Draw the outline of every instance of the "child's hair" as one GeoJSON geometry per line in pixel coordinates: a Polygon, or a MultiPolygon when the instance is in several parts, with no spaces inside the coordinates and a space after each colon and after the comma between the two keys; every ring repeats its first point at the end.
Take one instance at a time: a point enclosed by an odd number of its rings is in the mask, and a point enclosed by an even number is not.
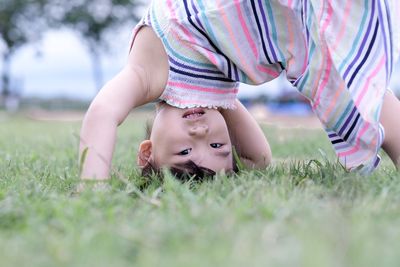
{"type": "MultiPolygon", "coordinates": [[[[197,165],[194,161],[189,160],[189,161],[173,166],[169,167],[168,171],[177,179],[183,182],[190,180],[200,182],[208,179],[212,179],[216,174],[216,172],[208,168],[197,165]]],[[[163,169],[159,166],[153,161],[149,161],[142,169],[141,176],[146,178],[150,178],[156,176],[163,180],[163,169]]],[[[152,131],[152,121],[146,121],[145,138],[150,140],[150,136],[152,131]]],[[[231,172],[227,172],[228,175],[239,172],[238,164],[235,158],[236,157],[232,157],[232,164],[233,168],[231,172]]]]}
{"type": "MultiPolygon", "coordinates": [[[[197,182],[213,178],[216,174],[213,170],[203,167],[199,166],[191,160],[186,162],[175,166],[169,167],[168,171],[177,179],[184,182],[191,180],[197,182]]],[[[155,176],[161,179],[163,178],[162,168],[158,167],[154,162],[149,162],[143,167],[141,175],[148,178],[155,176]]]]}

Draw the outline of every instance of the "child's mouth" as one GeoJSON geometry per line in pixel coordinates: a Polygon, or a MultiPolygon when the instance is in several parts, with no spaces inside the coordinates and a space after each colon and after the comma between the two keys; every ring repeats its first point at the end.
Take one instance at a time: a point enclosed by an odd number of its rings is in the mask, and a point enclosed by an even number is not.
{"type": "Polygon", "coordinates": [[[200,108],[192,108],[194,109],[190,109],[184,113],[182,117],[185,119],[196,119],[204,115],[205,113],[204,109],[200,108]]]}

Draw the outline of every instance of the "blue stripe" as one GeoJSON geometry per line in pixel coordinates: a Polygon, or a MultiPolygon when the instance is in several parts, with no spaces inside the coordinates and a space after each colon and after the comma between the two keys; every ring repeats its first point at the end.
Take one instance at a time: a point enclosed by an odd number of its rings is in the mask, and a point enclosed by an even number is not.
{"type": "Polygon", "coordinates": [[[354,102],[352,101],[350,101],[348,105],[346,107],[340,118],[338,120],[336,124],[334,125],[333,129],[338,129],[343,122],[343,120],[347,118],[346,115],[347,114],[349,113],[350,109],[352,109],[354,106],[354,102]]]}
{"type": "Polygon", "coordinates": [[[355,78],[359,73],[359,72],[363,66],[370,55],[372,48],[375,43],[376,38],[378,29],[379,27],[379,20],[377,20],[375,27],[374,34],[373,32],[373,37],[369,45],[366,53],[359,65],[356,68],[351,78],[350,79],[348,84],[348,88],[350,88],[355,78]]]}
{"type": "Polygon", "coordinates": [[[343,139],[346,141],[348,140],[351,134],[352,134],[354,129],[358,123],[358,122],[360,118],[360,114],[358,112],[357,116],[352,125],[346,134],[343,139]]]}
{"type": "Polygon", "coordinates": [[[259,37],[261,41],[263,51],[268,63],[271,64],[272,64],[272,62],[268,54],[263,36],[263,33],[261,27],[260,21],[256,10],[255,1],[253,0],[251,0],[252,11],[254,15],[254,19],[255,19],[259,35],[259,37]]]}
{"type": "MultiPolygon", "coordinates": [[[[267,9],[268,15],[270,19],[272,30],[272,36],[275,44],[278,44],[277,47],[281,59],[285,59],[285,57],[280,48],[277,38],[277,34],[276,27],[273,10],[271,6],[270,1],[265,1],[267,9]]],[[[282,62],[284,66],[284,69],[286,69],[286,60],[283,62],[282,62]]]]}
{"type": "Polygon", "coordinates": [[[200,27],[204,30],[204,27],[200,20],[198,15],[199,13],[193,0],[191,2],[191,6],[196,15],[195,16],[196,21],[200,27]]]}
{"type": "MultiPolygon", "coordinates": [[[[342,126],[338,133],[339,136],[342,136],[343,133],[346,128],[354,116],[354,114],[355,114],[357,110],[356,107],[353,107],[353,109],[349,115],[348,115],[346,120],[344,124],[342,126]]],[[[347,115],[347,112],[346,113],[347,115]]]]}
{"type": "MultiPolygon", "coordinates": [[[[305,76],[302,78],[300,79],[302,80],[300,85],[295,87],[300,91],[298,92],[302,92],[304,89],[305,84],[308,80],[309,79],[310,71],[308,70],[305,76]]],[[[314,42],[312,42],[309,54],[309,58],[312,58],[316,47],[314,42]]],[[[308,62],[308,67],[310,67],[309,64],[311,62],[308,62]]]]}
{"type": "MultiPolygon", "coordinates": [[[[170,55],[169,59],[171,63],[181,68],[183,68],[187,70],[192,70],[192,71],[205,73],[221,75],[221,76],[225,76],[225,74],[218,70],[213,70],[209,68],[203,69],[196,67],[190,66],[184,63],[179,62],[172,57],[170,55]]],[[[212,68],[215,69],[215,67],[212,68]]]]}
{"type": "MultiPolygon", "coordinates": [[[[339,72],[342,73],[344,66],[345,68],[348,64],[348,63],[358,47],[359,47],[357,44],[359,43],[362,37],[362,34],[364,30],[364,27],[360,27],[351,50],[348,55],[343,61],[341,65],[339,67],[339,72]]],[[[368,13],[368,0],[365,0],[364,3],[364,12],[362,20],[360,24],[360,25],[364,25],[366,21],[368,13]]]]}
{"type": "Polygon", "coordinates": [[[203,79],[212,80],[228,82],[234,82],[234,81],[228,78],[220,77],[216,77],[204,75],[201,75],[188,72],[179,69],[173,68],[175,67],[170,66],[170,70],[173,72],[184,75],[191,77],[203,79]]]}
{"type": "MultiPolygon", "coordinates": [[[[212,31],[208,21],[206,17],[204,15],[203,17],[208,33],[205,32],[201,29],[193,22],[191,13],[190,12],[188,6],[187,0],[183,0],[185,8],[187,18],[190,24],[201,34],[208,40],[209,44],[213,47],[216,52],[224,57],[226,61],[228,69],[228,78],[231,79],[232,77],[232,72],[230,60],[219,48],[216,44],[215,45],[212,39],[216,41],[215,37],[212,31]]],[[[199,5],[202,10],[204,10],[204,6],[201,0],[198,0],[199,5]]],[[[204,14],[204,11],[200,13],[204,14]]]]}
{"type": "Polygon", "coordinates": [[[173,56],[182,61],[185,62],[198,66],[206,68],[215,68],[214,64],[209,64],[196,61],[190,59],[182,56],[181,54],[175,52],[170,45],[167,38],[161,30],[160,25],[154,12],[154,10],[152,10],[153,15],[152,17],[154,21],[153,26],[153,27],[160,37],[161,38],[166,50],[173,56]]]}
{"type": "MultiPolygon", "coordinates": [[[[386,33],[384,20],[383,18],[381,5],[379,4],[378,3],[378,8],[379,18],[381,22],[381,26],[383,35],[383,38],[382,36],[384,42],[385,52],[387,56],[386,65],[385,63],[386,69],[386,80],[387,84],[389,81],[389,77],[392,71],[392,61],[393,57],[392,44],[388,49],[388,39],[391,45],[392,41],[391,38],[391,35],[386,33]]],[[[388,10],[387,11],[387,6],[386,1],[384,1],[385,7],[386,15],[388,26],[388,30],[389,34],[391,32],[390,25],[390,14],[388,10]]]]}
{"type": "Polygon", "coordinates": [[[372,4],[371,9],[371,13],[367,28],[362,40],[359,46],[358,45],[358,50],[356,55],[351,62],[347,67],[343,75],[344,80],[346,80],[346,79],[350,73],[356,63],[360,58],[367,44],[366,44],[371,32],[372,27],[373,29],[373,24],[375,16],[375,6],[376,5],[372,4]]]}

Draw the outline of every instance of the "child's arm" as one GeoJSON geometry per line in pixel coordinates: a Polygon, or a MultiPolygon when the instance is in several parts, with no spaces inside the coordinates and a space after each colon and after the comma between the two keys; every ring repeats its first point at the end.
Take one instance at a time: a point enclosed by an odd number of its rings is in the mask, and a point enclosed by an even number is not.
{"type": "Polygon", "coordinates": [[[83,163],[81,177],[84,178],[105,179],[109,177],[109,171],[115,143],[117,126],[124,120],[132,108],[136,107],[147,101],[144,99],[146,87],[141,80],[140,68],[136,69],[126,66],[116,77],[106,84],[92,102],[84,118],[81,130],[80,141],[80,157],[82,153],[87,147],[87,153],[83,163]]]}
{"type": "Polygon", "coordinates": [[[106,84],[92,102],[87,112],[83,121],[80,138],[80,158],[87,147],[87,153],[83,163],[82,169],[81,178],[94,179],[105,179],[109,178],[111,162],[115,144],[117,128],[124,120],[132,109],[139,106],[157,99],[165,86],[166,76],[168,68],[165,52],[160,45],[154,34],[145,27],[137,35],[126,65],[119,74],[106,84]],[[147,78],[149,73],[152,73],[152,79],[147,78]]]}
{"type": "Polygon", "coordinates": [[[221,112],[224,117],[229,129],[231,140],[242,162],[249,168],[264,168],[270,164],[272,155],[269,144],[263,132],[258,124],[252,116],[242,104],[236,99],[236,104],[237,108],[234,110],[222,110],[221,112]]]}

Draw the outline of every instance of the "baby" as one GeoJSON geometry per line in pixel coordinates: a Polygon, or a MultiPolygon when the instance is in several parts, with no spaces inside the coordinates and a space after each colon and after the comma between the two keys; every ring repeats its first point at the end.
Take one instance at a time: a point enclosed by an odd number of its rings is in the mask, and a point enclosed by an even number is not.
{"type": "Polygon", "coordinates": [[[116,130],[132,109],[153,101],[161,101],[150,138],[140,143],[138,164],[145,169],[150,166],[154,169],[166,167],[184,170],[189,165],[214,172],[235,170],[232,146],[246,166],[253,168],[263,168],[270,163],[271,155],[268,143],[258,125],[236,98],[239,83],[259,84],[272,80],[284,71],[290,82],[307,98],[327,133],[342,164],[349,170],[359,170],[367,174],[375,169],[379,162],[378,150],[383,147],[395,164],[400,165],[400,122],[395,116],[400,113],[400,101],[387,89],[394,62],[398,55],[400,41],[396,22],[397,2],[389,0],[366,1],[362,0],[344,1],[254,0],[153,0],[149,10],[135,29],[128,62],[121,72],[108,82],[92,102],[82,125],[80,152],[88,151],[82,170],[82,178],[104,179],[109,177],[110,166],[116,138],[116,130]]]}
{"type": "MultiPolygon", "coordinates": [[[[137,162],[139,166],[148,170],[148,166],[154,169],[165,167],[191,172],[193,168],[186,170],[190,165],[190,161],[202,169],[212,171],[205,173],[230,172],[235,171],[234,148],[241,162],[250,168],[264,168],[271,162],[271,153],[269,145],[262,131],[254,119],[239,101],[235,99],[235,109],[222,109],[202,107],[192,108],[178,108],[163,102],[159,103],[149,139],[140,143],[137,162]]],[[[167,57],[159,39],[149,27],[143,27],[137,34],[129,56],[128,63],[119,74],[105,85],[90,105],[82,125],[80,152],[88,148],[83,167],[81,177],[93,179],[107,179],[110,174],[110,166],[115,143],[117,126],[122,123],[132,108],[158,100],[166,85],[168,68],[167,57]]]]}

